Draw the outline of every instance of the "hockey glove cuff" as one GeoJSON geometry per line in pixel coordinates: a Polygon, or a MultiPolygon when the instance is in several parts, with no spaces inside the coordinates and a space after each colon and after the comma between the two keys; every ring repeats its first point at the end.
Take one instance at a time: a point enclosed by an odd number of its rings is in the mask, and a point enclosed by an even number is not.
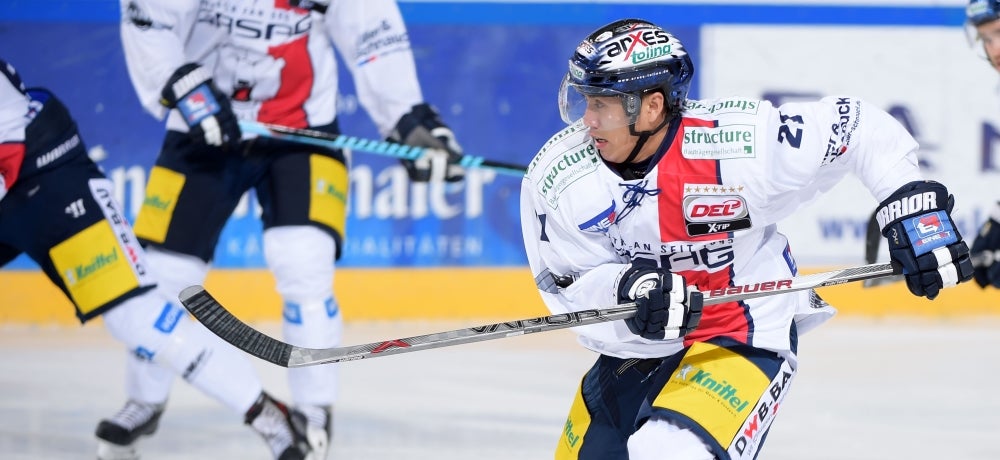
{"type": "Polygon", "coordinates": [[[701,319],[703,307],[703,295],[692,286],[687,286],[684,276],[663,271],[657,268],[633,265],[624,272],[618,286],[619,303],[634,301],[637,307],[636,315],[625,320],[626,324],[631,332],[644,338],[652,340],[681,338],[694,331],[701,319]]]}
{"type": "Polygon", "coordinates": [[[410,112],[401,117],[387,138],[388,141],[414,146],[427,148],[422,156],[415,160],[401,160],[411,180],[417,182],[424,182],[442,179],[449,182],[461,181],[464,177],[464,170],[461,164],[463,150],[456,140],[453,132],[442,121],[435,109],[426,103],[422,103],[413,107],[410,112]]]}
{"type": "Polygon", "coordinates": [[[909,290],[915,295],[934,299],[942,288],[953,286],[972,277],[973,269],[968,248],[954,224],[950,214],[953,204],[953,198],[942,184],[932,181],[917,181],[906,184],[878,205],[876,215],[882,234],[888,241],[892,265],[902,268],[909,290]]]}
{"type": "Polygon", "coordinates": [[[179,67],[168,80],[161,94],[161,104],[167,108],[178,108],[189,128],[189,134],[195,141],[236,151],[241,139],[241,134],[237,120],[232,110],[229,98],[216,87],[209,71],[194,62],[179,67]]]}
{"type": "Polygon", "coordinates": [[[980,287],[985,288],[990,285],[1000,289],[1000,202],[998,202],[987,219],[979,230],[978,234],[972,245],[971,254],[974,266],[974,279],[980,287]]]}

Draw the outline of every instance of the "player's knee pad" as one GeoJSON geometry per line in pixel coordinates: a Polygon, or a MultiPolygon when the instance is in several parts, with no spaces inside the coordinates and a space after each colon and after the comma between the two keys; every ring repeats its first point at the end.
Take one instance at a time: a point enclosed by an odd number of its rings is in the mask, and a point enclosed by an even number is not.
{"type": "Polygon", "coordinates": [[[154,247],[149,247],[146,252],[147,258],[157,280],[159,290],[173,302],[176,302],[176,297],[183,289],[195,284],[202,284],[209,270],[209,265],[197,257],[161,249],[154,247]]]}
{"type": "MultiPolygon", "coordinates": [[[[175,375],[179,375],[187,380],[191,380],[215,354],[230,352],[229,347],[198,323],[189,318],[183,308],[165,300],[151,292],[144,295],[133,298],[112,309],[103,316],[105,325],[114,337],[125,344],[135,355],[142,359],[153,361],[171,370],[175,375]]],[[[238,357],[237,352],[233,351],[229,353],[238,357]]]]}
{"type": "Polygon", "coordinates": [[[300,347],[321,348],[332,347],[338,345],[341,339],[343,326],[339,306],[334,298],[330,297],[325,300],[298,304],[290,302],[286,302],[283,309],[283,330],[284,336],[289,343],[300,347]]]}
{"type": "Polygon", "coordinates": [[[205,393],[237,411],[243,411],[249,406],[260,391],[261,385],[251,364],[239,351],[218,339],[199,323],[189,318],[183,308],[163,300],[157,295],[151,293],[128,300],[103,315],[105,325],[114,337],[125,344],[136,356],[162,366],[175,375],[179,375],[205,393]]]}
{"type": "MultiPolygon", "coordinates": [[[[313,348],[327,348],[339,345],[342,333],[342,321],[337,302],[332,297],[323,301],[300,304],[286,303],[283,312],[283,331],[285,340],[294,345],[313,348]]],[[[337,365],[325,365],[290,369],[288,374],[290,390],[295,403],[301,405],[333,405],[337,389],[337,365]]]]}
{"type": "Polygon", "coordinates": [[[648,420],[628,439],[627,443],[630,460],[660,460],[673,459],[696,460],[714,460],[715,456],[701,439],[690,430],[680,427],[669,421],[657,418],[648,420]]]}
{"type": "Polygon", "coordinates": [[[324,231],[312,226],[283,226],[267,229],[263,235],[265,259],[277,281],[277,290],[286,301],[301,304],[331,298],[334,272],[335,246],[333,238],[324,231]]]}

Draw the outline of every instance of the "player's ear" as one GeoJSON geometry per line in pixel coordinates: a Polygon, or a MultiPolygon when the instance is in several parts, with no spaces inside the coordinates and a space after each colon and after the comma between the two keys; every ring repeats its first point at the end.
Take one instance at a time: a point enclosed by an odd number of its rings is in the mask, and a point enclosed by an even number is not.
{"type": "Polygon", "coordinates": [[[647,118],[650,120],[656,120],[658,116],[664,113],[665,109],[665,101],[663,93],[659,91],[653,91],[646,94],[643,98],[642,109],[646,114],[647,118]]]}

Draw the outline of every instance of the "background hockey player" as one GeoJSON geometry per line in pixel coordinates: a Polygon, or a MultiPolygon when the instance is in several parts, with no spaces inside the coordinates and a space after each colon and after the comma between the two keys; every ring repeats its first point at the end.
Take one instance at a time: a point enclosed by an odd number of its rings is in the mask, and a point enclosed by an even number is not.
{"type": "Polygon", "coordinates": [[[569,126],[552,137],[535,156],[521,186],[522,230],[531,271],[548,308],[555,314],[635,301],[638,313],[629,320],[576,328],[581,345],[600,354],[580,385],[556,451],[558,459],[706,459],[755,458],[797,371],[797,336],[833,315],[832,309],[808,291],[703,307],[701,291],[731,287],[748,287],[797,274],[792,250],[775,224],[850,174],[856,175],[879,202],[881,232],[888,240],[893,263],[901,267],[912,294],[933,299],[945,288],[973,277],[969,252],[950,217],[951,197],[943,184],[923,180],[916,161],[917,144],[899,123],[879,108],[847,95],[774,107],[765,101],[736,97],[714,100],[686,100],[694,69],[683,43],[667,31],[644,20],[626,19],[602,27],[582,41],[571,56],[559,97],[561,114],[569,126]]]}
{"type": "MultiPolygon", "coordinates": [[[[73,304],[81,324],[100,316],[113,337],[125,344],[131,354],[158,363],[165,372],[181,376],[199,390],[244,416],[245,422],[262,435],[277,459],[302,459],[310,452],[305,440],[304,417],[266,394],[247,358],[185,315],[184,308],[155,288],[157,269],[151,266],[114,196],[114,186],[90,159],[76,124],[66,107],[46,88],[26,88],[13,67],[0,59],[0,266],[22,253],[26,253],[73,304]]],[[[134,446],[135,437],[155,431],[163,406],[149,403],[141,389],[128,384],[129,401],[113,419],[98,426],[99,459],[138,459],[134,446]]]]}
{"type": "MultiPolygon", "coordinates": [[[[1000,201],[990,211],[988,218],[982,225],[972,246],[972,256],[977,262],[974,277],[977,284],[984,288],[992,286],[1000,289],[1000,201]]],[[[971,30],[976,50],[982,53],[993,68],[1000,72],[1000,0],[972,0],[967,7],[968,24],[971,30]]]]}
{"type": "MultiPolygon", "coordinates": [[[[340,344],[342,325],[341,309],[333,295],[334,261],[341,255],[347,202],[349,161],[342,152],[260,138],[244,140],[236,120],[248,120],[337,133],[337,50],[351,71],[360,101],[379,131],[390,140],[448,151],[437,162],[444,180],[461,181],[464,171],[457,165],[461,150],[435,110],[423,100],[406,29],[397,5],[389,0],[344,1],[231,0],[215,2],[163,0],[122,0],[121,35],[130,77],[142,105],[157,118],[166,117],[167,134],[147,185],[145,202],[136,221],[136,235],[148,246],[150,260],[166,274],[160,282],[172,293],[203,282],[224,225],[244,193],[253,188],[262,208],[264,256],[283,300],[283,336],[286,341],[299,346],[326,348],[340,344]]],[[[332,432],[332,409],[336,395],[336,365],[290,369],[289,382],[294,405],[308,416],[310,439],[322,458],[332,432]]],[[[167,397],[170,377],[154,368],[133,365],[134,375],[149,389],[167,397]]],[[[427,180],[432,176],[431,163],[403,162],[412,179],[427,180]]]]}

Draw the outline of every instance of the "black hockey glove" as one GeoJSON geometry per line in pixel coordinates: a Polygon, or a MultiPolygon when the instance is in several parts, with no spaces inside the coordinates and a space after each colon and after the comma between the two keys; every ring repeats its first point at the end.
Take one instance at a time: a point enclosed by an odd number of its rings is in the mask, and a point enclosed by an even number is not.
{"type": "Polygon", "coordinates": [[[195,141],[235,151],[241,141],[241,134],[237,120],[232,110],[229,98],[214,85],[211,73],[196,63],[189,63],[178,68],[167,82],[161,94],[161,104],[169,108],[178,108],[189,128],[189,134],[195,141]]]}
{"type": "Polygon", "coordinates": [[[971,254],[974,266],[974,279],[980,287],[985,288],[990,285],[1000,289],[1000,203],[999,201],[992,214],[981,227],[977,236],[972,245],[971,254]]]}
{"type": "Polygon", "coordinates": [[[449,182],[461,181],[464,177],[464,170],[460,164],[462,156],[462,149],[455,139],[453,132],[444,124],[435,110],[425,102],[413,107],[410,112],[401,117],[386,140],[392,142],[427,148],[424,155],[419,160],[401,160],[411,180],[417,182],[426,182],[432,179],[442,178],[449,182]]]}
{"type": "Polygon", "coordinates": [[[326,13],[329,5],[329,0],[289,0],[289,4],[293,7],[301,8],[309,10],[315,11],[322,14],[326,13]]]}
{"type": "Polygon", "coordinates": [[[953,286],[972,277],[973,269],[968,247],[957,230],[950,215],[953,204],[953,198],[942,184],[932,181],[917,181],[906,184],[878,205],[876,216],[883,236],[887,237],[892,265],[901,267],[909,290],[915,295],[934,299],[942,288],[953,286]]]}
{"type": "Polygon", "coordinates": [[[634,264],[623,273],[618,285],[618,295],[619,303],[634,301],[638,307],[635,316],[625,320],[626,324],[631,332],[644,338],[652,340],[682,338],[694,330],[701,320],[703,305],[703,295],[692,286],[688,286],[683,276],[664,271],[655,267],[634,264]]]}

